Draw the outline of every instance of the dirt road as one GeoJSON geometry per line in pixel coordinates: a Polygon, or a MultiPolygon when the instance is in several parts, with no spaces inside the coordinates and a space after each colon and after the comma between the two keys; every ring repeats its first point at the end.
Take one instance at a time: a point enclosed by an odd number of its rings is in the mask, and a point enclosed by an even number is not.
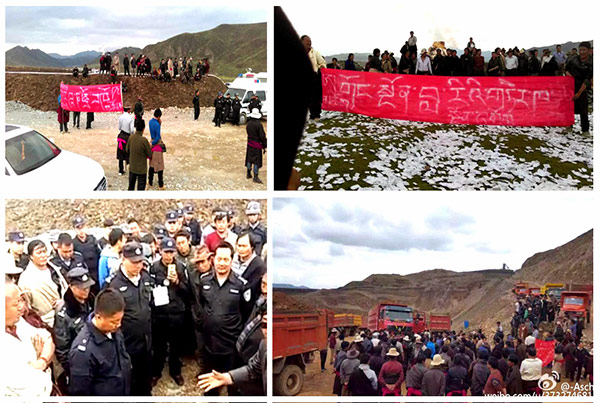
{"type": "MultiPolygon", "coordinates": [[[[263,166],[259,172],[264,184],[256,184],[246,178],[246,171],[244,166],[247,136],[245,126],[234,126],[230,123],[223,124],[221,128],[216,128],[212,122],[215,108],[201,108],[201,113],[198,121],[193,121],[193,108],[164,108],[162,119],[162,135],[167,148],[165,156],[165,185],[167,190],[266,190],[267,155],[263,155],[263,166]]],[[[72,115],[69,124],[69,133],[65,134],[60,133],[56,113],[37,111],[17,102],[6,102],[6,123],[21,124],[35,129],[49,138],[60,147],[92,158],[103,166],[108,184],[108,190],[127,190],[128,182],[127,175],[119,176],[116,155],[116,139],[118,132],[118,113],[97,113],[91,130],[85,130],[86,113],[81,114],[80,129],[72,128],[72,115]]],[[[149,132],[147,128],[144,133],[149,139],[149,132]]],[[[266,132],[266,121],[262,120],[263,125],[266,132]]],[[[156,182],[154,190],[158,189],[156,182]]]]}

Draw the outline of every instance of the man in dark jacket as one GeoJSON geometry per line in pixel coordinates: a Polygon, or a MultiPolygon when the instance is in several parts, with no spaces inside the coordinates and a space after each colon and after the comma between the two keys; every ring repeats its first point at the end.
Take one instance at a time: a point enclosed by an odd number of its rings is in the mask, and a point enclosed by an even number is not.
{"type": "Polygon", "coordinates": [[[73,240],[71,236],[67,233],[61,233],[58,238],[57,245],[57,254],[49,260],[49,264],[53,265],[58,269],[59,269],[63,277],[67,278],[67,273],[75,268],[85,268],[87,272],[87,267],[81,254],[81,253],[74,251],[73,240]]]}
{"type": "Polygon", "coordinates": [[[266,273],[267,269],[265,264],[261,257],[256,255],[255,250],[255,242],[254,237],[249,231],[244,231],[239,234],[236,243],[236,249],[237,253],[232,264],[232,270],[239,276],[247,281],[246,288],[251,295],[248,301],[252,306],[261,293],[261,284],[263,275],[266,273]]]}
{"type": "Polygon", "coordinates": [[[235,344],[250,313],[252,306],[249,302],[252,296],[246,288],[247,281],[235,275],[231,269],[233,257],[233,249],[229,243],[222,241],[215,250],[214,270],[201,275],[198,299],[199,309],[201,313],[205,345],[204,349],[205,365],[203,369],[207,371],[214,370],[221,372],[228,371],[234,368],[235,344]]]}
{"type": "Polygon", "coordinates": [[[119,329],[124,314],[125,302],[117,290],[102,290],[96,299],[94,314],[89,315],[84,326],[73,342],[69,355],[70,381],[70,394],[76,396],[128,396],[132,392],[131,387],[131,360],[126,350],[123,335],[119,329]]]}
{"type": "Polygon", "coordinates": [[[522,382],[520,370],[518,363],[519,363],[519,358],[515,354],[511,354],[508,358],[508,369],[505,381],[506,390],[508,395],[518,395],[522,394],[522,382]]]}
{"type": "Polygon", "coordinates": [[[169,372],[174,381],[181,387],[185,382],[181,374],[182,363],[180,359],[183,345],[184,314],[189,300],[189,286],[188,275],[183,264],[175,257],[176,247],[174,239],[166,237],[161,240],[160,249],[161,258],[150,267],[150,274],[156,287],[153,290],[154,302],[152,306],[152,332],[153,347],[152,368],[152,386],[156,385],[161,376],[167,354],[167,344],[168,346],[169,372]]]}
{"type": "Polygon", "coordinates": [[[132,372],[131,394],[138,396],[151,396],[151,370],[152,366],[151,353],[152,343],[151,310],[153,282],[147,270],[143,270],[145,259],[142,246],[136,242],[128,242],[123,247],[123,262],[115,274],[107,279],[106,287],[117,290],[122,296],[125,301],[122,329],[128,354],[131,358],[132,372]]]}
{"type": "Polygon", "coordinates": [[[463,362],[463,358],[460,354],[456,354],[453,359],[453,365],[449,369],[447,374],[446,383],[446,394],[450,396],[466,396],[466,391],[468,388],[468,375],[467,368],[464,367],[463,362]]]}
{"type": "Polygon", "coordinates": [[[232,101],[232,109],[233,113],[232,118],[232,123],[237,126],[239,126],[239,120],[240,112],[242,105],[237,93],[235,93],[235,97],[232,101]]]}
{"type": "Polygon", "coordinates": [[[582,134],[586,135],[589,134],[588,102],[589,104],[588,91],[592,86],[593,74],[593,62],[590,54],[591,44],[586,41],[579,44],[579,55],[573,57],[567,62],[566,71],[566,75],[574,77],[575,83],[573,100],[575,101],[575,113],[580,115],[582,134]]]}
{"type": "Polygon", "coordinates": [[[101,251],[95,237],[87,233],[86,219],[81,216],[76,216],[72,221],[74,227],[76,232],[76,236],[73,240],[73,249],[82,256],[89,273],[96,283],[93,287],[92,292],[97,294],[98,288],[98,262],[101,251]]]}
{"type": "Polygon", "coordinates": [[[130,68],[130,60],[128,56],[128,54],[125,54],[123,61],[124,73],[124,75],[130,75],[129,66],[130,68]]]}
{"type": "Polygon", "coordinates": [[[441,368],[444,363],[444,361],[439,354],[435,354],[431,362],[430,369],[423,375],[422,382],[422,391],[424,396],[444,396],[446,388],[446,378],[444,373],[441,368]]]}
{"type": "Polygon", "coordinates": [[[15,263],[16,267],[20,268],[24,271],[29,263],[29,257],[24,251],[25,240],[24,233],[20,231],[12,231],[8,233],[9,249],[9,253],[13,256],[15,263]]]}
{"type": "Polygon", "coordinates": [[[472,396],[483,396],[483,391],[488,377],[490,372],[487,365],[488,356],[489,356],[487,349],[481,349],[478,353],[478,358],[472,365],[470,370],[471,378],[471,385],[470,387],[472,396]]]}
{"type": "Polygon", "coordinates": [[[267,140],[265,132],[260,120],[262,116],[260,112],[257,108],[253,108],[248,116],[249,119],[246,127],[247,137],[247,144],[245,164],[247,171],[247,177],[248,179],[252,178],[251,171],[253,170],[254,175],[253,182],[263,184],[259,177],[259,170],[262,166],[262,154],[266,152],[267,144],[267,140]]]}
{"type": "Polygon", "coordinates": [[[251,113],[255,107],[256,108],[259,110],[259,113],[262,109],[262,104],[260,100],[256,94],[253,94],[249,103],[248,108],[248,109],[251,113]]]}
{"type": "Polygon", "coordinates": [[[463,55],[461,55],[460,60],[461,74],[459,75],[466,76],[472,76],[473,74],[473,58],[470,52],[469,48],[465,48],[463,55]]]}
{"type": "Polygon", "coordinates": [[[224,122],[228,119],[229,119],[232,108],[232,101],[230,96],[230,92],[225,95],[223,109],[223,116],[222,121],[224,122]]]}
{"type": "Polygon", "coordinates": [[[194,115],[194,120],[198,120],[199,115],[200,113],[200,109],[199,98],[200,90],[197,90],[193,99],[194,115]]]}
{"type": "Polygon", "coordinates": [[[446,62],[445,58],[441,53],[441,49],[438,48],[436,51],[436,55],[433,59],[432,64],[433,74],[438,76],[442,76],[447,75],[446,62]]]}
{"type": "Polygon", "coordinates": [[[58,360],[64,369],[64,373],[59,376],[58,383],[66,392],[67,381],[70,373],[69,368],[69,352],[73,342],[85,324],[87,318],[93,310],[94,302],[93,295],[90,295],[90,288],[95,282],[89,275],[88,270],[82,267],[69,271],[66,276],[69,286],[63,298],[57,306],[54,327],[55,354],[58,360]]]}
{"type": "Polygon", "coordinates": [[[214,116],[213,123],[214,121],[216,127],[220,127],[223,116],[224,102],[222,94],[222,92],[219,92],[217,97],[214,101],[215,114],[214,116]]]}

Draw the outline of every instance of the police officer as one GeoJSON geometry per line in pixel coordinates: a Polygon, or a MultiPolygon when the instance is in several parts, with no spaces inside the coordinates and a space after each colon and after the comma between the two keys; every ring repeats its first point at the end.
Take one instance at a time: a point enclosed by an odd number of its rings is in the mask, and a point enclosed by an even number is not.
{"type": "Polygon", "coordinates": [[[220,127],[223,115],[224,101],[222,96],[222,92],[219,92],[217,98],[214,100],[215,114],[213,121],[215,124],[215,126],[220,127]]]}
{"type": "Polygon", "coordinates": [[[166,213],[165,222],[166,236],[174,238],[176,234],[181,228],[178,214],[176,210],[171,210],[166,213]]]}
{"type": "Polygon", "coordinates": [[[191,312],[193,320],[193,327],[196,338],[198,365],[201,373],[203,372],[204,360],[204,349],[205,345],[204,340],[202,316],[202,309],[200,305],[200,290],[202,289],[200,279],[202,275],[212,270],[212,255],[205,245],[200,245],[195,251],[193,261],[193,269],[189,275],[189,280],[193,298],[191,308],[191,312]]]}
{"type": "Polygon", "coordinates": [[[167,236],[167,231],[165,226],[161,224],[156,224],[153,229],[153,233],[155,236],[159,241],[166,236],[167,236]]]}
{"type": "Polygon", "coordinates": [[[184,333],[184,315],[189,299],[189,284],[188,277],[184,264],[175,258],[176,250],[175,240],[166,236],[161,241],[160,249],[161,257],[150,268],[150,275],[154,281],[152,315],[153,346],[152,375],[152,386],[156,385],[161,376],[168,348],[169,360],[169,371],[171,376],[180,387],[185,383],[181,373],[182,364],[180,359],[183,345],[184,333]]]}
{"type": "Polygon", "coordinates": [[[245,229],[249,231],[253,236],[255,244],[255,251],[258,256],[261,256],[262,252],[263,245],[267,243],[267,229],[261,222],[261,204],[257,201],[251,201],[247,204],[245,212],[248,220],[248,223],[245,229]]]}
{"type": "Polygon", "coordinates": [[[14,259],[15,265],[23,270],[26,268],[29,262],[29,257],[24,251],[24,233],[20,231],[13,231],[8,233],[9,248],[9,252],[14,259]]]}
{"type": "Polygon", "coordinates": [[[194,206],[190,204],[184,205],[184,225],[188,227],[191,237],[191,244],[195,246],[200,244],[202,232],[199,223],[194,216],[194,206]]]}
{"type": "Polygon", "coordinates": [[[145,258],[142,247],[138,242],[127,242],[123,248],[123,261],[118,271],[107,280],[107,287],[117,290],[125,300],[125,306],[122,327],[126,348],[132,362],[132,373],[131,394],[138,396],[151,396],[151,350],[152,346],[151,309],[153,281],[148,272],[143,270],[145,258]]]}
{"type": "Polygon", "coordinates": [[[86,219],[81,216],[75,216],[72,222],[76,232],[76,236],[73,240],[73,249],[81,254],[89,272],[89,273],[96,283],[91,290],[96,294],[98,290],[98,263],[101,250],[100,250],[99,245],[95,237],[87,233],[86,219]]]}
{"type": "Polygon", "coordinates": [[[228,92],[225,96],[224,103],[223,119],[221,120],[226,121],[230,116],[231,111],[232,109],[232,101],[228,92]]]}
{"type": "Polygon", "coordinates": [[[87,318],[93,310],[94,296],[90,294],[90,288],[95,282],[89,275],[88,269],[82,267],[78,267],[71,270],[65,275],[69,286],[62,300],[57,304],[54,326],[55,353],[58,360],[64,369],[64,373],[58,378],[58,383],[66,392],[67,388],[69,375],[69,354],[72,344],[76,337],[83,327],[87,318]]]}
{"type": "Polygon", "coordinates": [[[252,96],[250,102],[248,106],[248,110],[251,111],[255,108],[256,108],[260,111],[261,111],[262,105],[261,101],[259,100],[257,95],[255,94],[253,95],[252,96]]]}
{"type": "Polygon", "coordinates": [[[83,327],[73,342],[69,355],[70,381],[69,393],[73,396],[126,396],[133,392],[131,388],[131,360],[126,350],[123,333],[119,329],[124,314],[125,302],[119,292],[112,289],[105,289],[97,295],[94,313],[89,315],[83,327]]]}
{"type": "Polygon", "coordinates": [[[61,233],[58,238],[57,245],[57,254],[49,260],[49,263],[59,269],[62,275],[66,278],[68,272],[75,268],[84,268],[88,271],[81,253],[74,251],[73,240],[71,236],[67,233],[61,233]]]}
{"type": "Polygon", "coordinates": [[[233,256],[233,247],[225,241],[216,246],[214,261],[214,270],[204,274],[200,277],[199,303],[202,314],[202,322],[205,346],[204,353],[205,360],[204,371],[216,370],[222,373],[234,368],[235,343],[252,308],[250,303],[252,296],[252,291],[246,288],[247,281],[233,274],[231,267],[233,256]]]}
{"type": "Polygon", "coordinates": [[[242,232],[243,228],[237,223],[237,216],[235,212],[235,210],[231,209],[227,212],[229,223],[229,230],[235,234],[238,235],[242,232]]]}
{"type": "Polygon", "coordinates": [[[234,125],[239,125],[239,118],[241,107],[241,101],[239,100],[238,93],[235,93],[235,97],[232,101],[232,108],[233,112],[232,121],[234,125]]]}

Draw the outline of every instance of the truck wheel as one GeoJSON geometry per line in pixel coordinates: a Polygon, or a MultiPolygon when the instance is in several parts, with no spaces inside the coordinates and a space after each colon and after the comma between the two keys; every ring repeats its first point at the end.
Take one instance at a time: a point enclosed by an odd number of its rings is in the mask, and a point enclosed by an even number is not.
{"type": "Polygon", "coordinates": [[[301,369],[296,365],[288,365],[282,370],[280,374],[275,377],[274,384],[274,394],[282,396],[293,396],[297,395],[300,391],[302,387],[303,381],[303,374],[301,369]]]}
{"type": "Polygon", "coordinates": [[[241,125],[245,125],[247,121],[247,118],[245,113],[241,113],[243,114],[240,114],[239,119],[239,124],[241,125]]]}

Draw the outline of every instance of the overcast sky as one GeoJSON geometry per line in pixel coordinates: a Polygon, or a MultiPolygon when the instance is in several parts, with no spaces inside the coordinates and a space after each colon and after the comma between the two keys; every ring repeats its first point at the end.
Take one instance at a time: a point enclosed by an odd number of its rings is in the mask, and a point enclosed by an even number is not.
{"type": "Polygon", "coordinates": [[[431,46],[434,41],[445,40],[447,47],[465,48],[471,36],[477,46],[485,51],[499,46],[526,48],[570,41],[592,40],[594,24],[585,16],[581,23],[577,22],[577,10],[591,13],[595,3],[589,0],[578,2],[572,7],[563,1],[546,0],[542,2],[516,0],[504,0],[500,2],[481,1],[457,2],[437,2],[432,0],[423,2],[416,1],[402,2],[380,2],[364,1],[352,3],[321,1],[313,8],[302,2],[285,3],[282,7],[299,35],[307,34],[311,37],[313,46],[324,56],[340,53],[371,53],[375,47],[399,54],[400,49],[408,38],[411,30],[415,32],[419,49],[431,46]]]}
{"type": "Polygon", "coordinates": [[[270,218],[270,227],[274,229],[273,249],[274,267],[274,282],[308,286],[314,288],[336,288],[355,280],[362,280],[371,274],[390,273],[402,275],[439,268],[457,271],[500,269],[505,262],[511,270],[518,270],[524,261],[533,254],[555,248],[575,238],[592,228],[591,212],[595,210],[591,193],[537,192],[477,192],[433,193],[429,192],[385,193],[342,193],[312,193],[310,198],[274,198],[273,213],[270,218]]]}
{"type": "Polygon", "coordinates": [[[105,51],[130,46],[142,48],[185,32],[197,32],[209,30],[221,24],[254,23],[267,21],[267,8],[255,6],[252,2],[228,3],[219,3],[203,2],[196,7],[169,6],[165,7],[143,7],[143,2],[128,1],[105,3],[111,7],[6,7],[6,50],[18,45],[40,49],[47,53],[58,53],[64,55],[71,55],[87,50],[105,51]]]}

